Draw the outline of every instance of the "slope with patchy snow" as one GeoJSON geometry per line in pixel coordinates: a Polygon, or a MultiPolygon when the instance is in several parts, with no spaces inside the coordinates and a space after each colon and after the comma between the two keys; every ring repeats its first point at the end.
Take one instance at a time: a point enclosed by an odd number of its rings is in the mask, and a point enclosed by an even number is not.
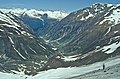
{"type": "MultiPolygon", "coordinates": [[[[26,79],[24,78],[31,79],[49,79],[47,78],[52,79],[70,79],[74,78],[72,79],[77,79],[81,78],[78,76],[91,72],[96,72],[96,70],[98,70],[102,69],[102,66],[104,62],[105,65],[107,70],[107,67],[110,67],[115,65],[120,64],[120,58],[119,56],[117,57],[111,58],[104,61],[95,63],[90,65],[86,65],[79,67],[74,67],[62,68],[52,69],[45,71],[39,72],[37,75],[33,76],[28,76],[21,74],[22,75],[12,74],[4,73],[0,73],[1,79],[15,79],[13,78],[22,79],[26,79]]],[[[88,78],[84,76],[84,78],[82,79],[95,79],[101,76],[102,73],[103,75],[102,71],[103,73],[103,70],[101,70],[100,74],[98,71],[96,75],[96,73],[92,73],[91,77],[88,73],[88,77],[89,76],[92,78],[88,78]]],[[[107,78],[109,75],[107,76],[104,75],[105,79],[107,79],[114,78],[114,76],[112,76],[111,73],[109,78],[107,78]]],[[[113,70],[111,69],[110,68],[109,72],[104,72],[105,74],[109,73],[108,74],[112,72],[113,74],[114,72],[114,68],[113,70]]],[[[115,77],[116,78],[119,79],[120,78],[119,71],[118,72],[115,76],[115,77]]],[[[117,69],[115,68],[115,70],[119,70],[117,69]]],[[[103,78],[98,78],[101,79],[103,78]]]]}
{"type": "Polygon", "coordinates": [[[108,67],[105,69],[104,70],[102,69],[90,72],[91,73],[88,73],[78,76],[70,78],[68,79],[120,79],[120,64],[116,64],[118,65],[114,65],[110,67],[108,67]]]}
{"type": "Polygon", "coordinates": [[[47,78],[52,79],[63,79],[67,78],[70,79],[68,78],[80,75],[93,71],[97,70],[102,69],[102,66],[104,62],[107,68],[108,67],[118,64],[120,64],[120,58],[118,57],[116,58],[114,58],[106,60],[102,62],[98,62],[90,65],[78,67],[73,67],[63,68],[53,69],[46,71],[41,72],[38,74],[32,77],[32,79],[49,79],[47,78]]]}
{"type": "Polygon", "coordinates": [[[38,72],[35,70],[39,70],[42,66],[41,61],[45,59],[46,59],[45,55],[51,55],[54,51],[51,47],[46,44],[45,43],[43,39],[39,38],[38,38],[33,34],[33,30],[25,24],[17,17],[15,15],[3,13],[4,12],[0,12],[0,71],[11,72],[11,70],[19,71],[24,71],[24,73],[28,72],[29,70],[29,73],[32,72],[32,68],[34,69],[34,73],[38,72]],[[44,59],[39,59],[42,58],[44,59]],[[35,61],[36,60],[38,61],[35,61]]]}

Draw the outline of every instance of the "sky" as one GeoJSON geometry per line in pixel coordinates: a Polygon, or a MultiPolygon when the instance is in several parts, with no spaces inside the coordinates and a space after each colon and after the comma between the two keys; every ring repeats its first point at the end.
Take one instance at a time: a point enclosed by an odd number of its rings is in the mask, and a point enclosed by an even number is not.
{"type": "Polygon", "coordinates": [[[0,0],[0,8],[23,8],[32,9],[36,9],[51,10],[58,10],[62,11],[69,12],[75,11],[80,9],[91,5],[95,3],[109,3],[116,4],[120,4],[120,0],[0,0]]]}

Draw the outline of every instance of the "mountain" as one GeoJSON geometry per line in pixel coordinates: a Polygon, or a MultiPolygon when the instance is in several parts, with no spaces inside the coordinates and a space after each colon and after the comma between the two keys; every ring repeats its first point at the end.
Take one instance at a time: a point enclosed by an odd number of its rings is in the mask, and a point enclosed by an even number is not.
{"type": "Polygon", "coordinates": [[[68,15],[68,13],[63,12],[59,11],[55,11],[45,10],[41,10],[29,9],[25,9],[15,8],[11,9],[7,8],[9,9],[0,9],[0,11],[5,12],[3,13],[13,14],[17,16],[23,20],[24,22],[25,23],[31,27],[32,27],[35,32],[37,33],[39,31],[41,34],[42,32],[41,31],[46,27],[52,25],[54,23],[59,21],[68,15]]]}
{"type": "Polygon", "coordinates": [[[85,8],[81,9],[78,11],[70,13],[67,17],[63,18],[62,20],[51,27],[47,30],[46,34],[43,35],[43,37],[46,41],[47,43],[52,45],[58,49],[58,55],[55,56],[50,59],[49,60],[46,64],[46,69],[52,68],[65,67],[74,66],[78,66],[95,63],[96,62],[105,60],[105,59],[119,55],[120,55],[120,13],[120,5],[118,4],[106,4],[98,3],[85,8]]]}
{"type": "Polygon", "coordinates": [[[45,38],[51,42],[53,44],[59,48],[61,52],[71,54],[79,53],[80,54],[87,53],[91,51],[96,49],[97,48],[101,48],[108,45],[113,44],[116,42],[118,42],[119,45],[120,37],[120,32],[119,28],[120,24],[120,16],[119,18],[120,12],[120,5],[118,4],[105,4],[99,3],[97,4],[93,4],[92,6],[84,8],[78,11],[70,13],[69,15],[53,26],[44,36],[44,38],[45,38]]]}
{"type": "Polygon", "coordinates": [[[5,72],[9,70],[9,72],[16,73],[16,71],[23,72],[26,74],[31,75],[35,75],[38,71],[42,70],[46,70],[55,68],[64,67],[72,67],[86,65],[105,60],[120,55],[120,23],[120,5],[118,4],[106,4],[98,3],[71,13],[69,15],[65,13],[62,14],[58,12],[55,14],[62,16],[62,18],[58,18],[60,17],[54,15],[55,11],[51,13],[51,11],[46,13],[39,11],[31,9],[29,10],[23,9],[25,10],[11,9],[1,9],[1,15],[0,19],[1,27],[0,26],[1,36],[0,46],[1,48],[1,63],[0,67],[1,71],[5,72]],[[41,23],[39,27],[37,23],[41,23]],[[14,10],[18,10],[16,11],[14,13],[14,10]],[[37,33],[37,35],[34,34],[37,33]]]}
{"type": "Polygon", "coordinates": [[[31,72],[35,72],[35,71],[40,69],[42,67],[41,63],[44,63],[48,56],[51,56],[55,52],[52,48],[52,46],[48,46],[43,39],[37,38],[39,37],[34,36],[33,31],[30,27],[25,24],[16,16],[12,14],[4,13],[0,11],[0,71],[9,72],[12,70],[20,71],[21,72],[26,72],[27,74],[27,71],[31,72]],[[31,70],[35,69],[34,70],[34,71],[31,70]]]}

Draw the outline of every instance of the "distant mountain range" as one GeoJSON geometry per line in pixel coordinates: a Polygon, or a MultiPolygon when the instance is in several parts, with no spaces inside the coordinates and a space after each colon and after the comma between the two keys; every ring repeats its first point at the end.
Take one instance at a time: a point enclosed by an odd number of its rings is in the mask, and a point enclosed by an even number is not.
{"type": "Polygon", "coordinates": [[[9,8],[5,9],[0,9],[0,11],[7,13],[10,13],[20,17],[22,15],[23,16],[28,15],[29,17],[38,19],[45,20],[41,17],[45,14],[49,15],[48,16],[48,18],[59,19],[60,20],[64,18],[64,17],[68,15],[68,13],[63,12],[59,11],[45,10],[40,10],[32,9],[28,9],[14,8],[9,8]]]}
{"type": "Polygon", "coordinates": [[[9,9],[0,9],[0,11],[4,12],[2,13],[12,14],[22,19],[24,22],[25,23],[31,27],[32,27],[35,32],[38,32],[38,30],[42,33],[41,31],[46,27],[49,25],[50,25],[58,21],[59,21],[68,15],[69,14],[64,12],[58,11],[42,10],[28,9],[13,8],[11,9],[7,8],[9,9]]]}
{"type": "Polygon", "coordinates": [[[115,56],[120,55],[120,4],[106,4],[98,3],[71,13],[69,14],[64,12],[56,11],[48,11],[29,9],[0,9],[0,59],[1,57],[0,66],[0,70],[9,72],[12,70],[14,70],[28,74],[35,74],[39,71],[42,70],[46,70],[52,68],[64,67],[75,66],[79,66],[93,63],[104,60],[110,57],[114,57],[115,56]]]}

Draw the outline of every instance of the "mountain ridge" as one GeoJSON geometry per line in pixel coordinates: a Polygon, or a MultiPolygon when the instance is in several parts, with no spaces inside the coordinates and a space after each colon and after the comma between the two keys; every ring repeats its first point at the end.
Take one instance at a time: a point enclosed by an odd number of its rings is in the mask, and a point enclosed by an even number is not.
{"type": "MultiPolygon", "coordinates": [[[[119,31],[117,31],[117,29],[115,29],[115,27],[117,28],[120,28],[118,27],[119,26],[119,16],[120,14],[119,14],[119,7],[120,7],[120,5],[118,4],[117,5],[111,5],[109,4],[109,6],[107,4],[93,4],[92,6],[86,8],[84,8],[80,10],[79,11],[73,12],[70,14],[68,16],[61,20],[58,24],[55,25],[54,26],[53,28],[49,30],[49,32],[44,35],[46,39],[48,37],[49,42],[51,40],[51,42],[52,42],[57,45],[58,44],[58,48],[60,43],[60,46],[63,45],[63,50],[64,48],[67,48],[66,50],[68,50],[71,49],[71,52],[73,48],[72,47],[76,46],[75,49],[80,49],[79,47],[82,47],[82,51],[84,47],[83,47],[83,45],[87,45],[87,44],[83,44],[82,46],[79,45],[77,44],[80,44],[80,43],[78,43],[80,41],[82,42],[83,41],[85,43],[85,41],[84,40],[86,40],[87,43],[87,40],[88,40],[88,46],[90,43],[89,41],[91,41],[92,42],[93,40],[96,40],[96,41],[101,38],[105,38],[105,36],[107,36],[108,33],[109,33],[110,30],[111,30],[111,27],[113,27],[115,30],[114,32],[116,31],[118,36],[119,36],[119,31]],[[89,38],[89,39],[85,39],[81,41],[81,39],[83,39],[83,36],[84,38],[89,38]],[[99,33],[95,36],[94,35],[97,33],[99,33]],[[104,27],[104,29],[100,27],[104,27]],[[69,48],[69,46],[71,46],[71,48],[69,48]],[[98,37],[100,38],[96,39],[98,37]],[[116,21],[114,22],[114,20],[116,21]],[[114,28],[113,26],[115,26],[114,28]],[[101,30],[99,30],[100,28],[101,30]],[[95,31],[96,33],[94,33],[95,31]],[[76,44],[75,46],[74,44],[76,44]],[[99,11],[99,10],[101,10],[99,11]],[[109,26],[111,26],[109,27],[109,26]],[[95,29],[93,30],[93,29],[95,29]],[[92,30],[90,31],[90,30],[92,30]],[[91,36],[90,35],[91,34],[91,36]],[[93,36],[91,37],[91,36],[93,36]],[[92,37],[94,37],[92,38],[92,37]],[[75,42],[77,42],[75,43],[75,42]],[[97,30],[98,29],[98,30],[97,30]],[[106,30],[105,30],[106,29],[106,30]],[[108,31],[107,31],[108,30],[108,31]],[[93,32],[93,33],[92,32],[93,32]],[[106,33],[105,33],[106,32],[106,33]],[[94,34],[93,34],[94,33],[94,34]],[[102,34],[103,33],[103,34],[102,34]],[[105,33],[105,34],[104,33],[105,33]],[[104,34],[104,35],[103,35],[104,34]],[[87,36],[86,36],[87,35],[87,36]],[[89,35],[89,36],[88,35],[89,35]],[[88,36],[88,37],[87,37],[88,36]],[[97,37],[96,36],[97,36],[97,37]],[[102,37],[101,36],[102,36],[102,37]],[[96,37],[96,38],[95,38],[96,37]],[[94,39],[93,38],[94,38],[94,39]],[[78,45],[78,46],[77,46],[78,45]],[[68,47],[68,48],[67,47],[68,47]],[[76,48],[77,47],[77,48],[76,48]]],[[[86,50],[87,48],[83,50],[86,50]]],[[[84,46],[87,47],[87,46],[84,46]]],[[[67,52],[67,51],[64,51],[67,52]]],[[[103,40],[101,39],[101,40],[103,40]]],[[[79,51],[81,51],[79,50],[79,51]]],[[[82,44],[82,43],[81,44],[82,44]]],[[[95,47],[94,47],[95,48],[95,47]]],[[[69,52],[70,52],[70,51],[69,52]]]]}
{"type": "MultiPolygon", "coordinates": [[[[63,19],[59,20],[48,18],[48,14],[40,15],[44,20],[29,17],[28,15],[24,15],[20,17],[21,21],[21,23],[17,22],[18,21],[15,17],[11,18],[9,18],[11,15],[11,13],[2,13],[1,11],[1,15],[10,15],[4,18],[5,17],[0,17],[0,21],[1,27],[0,31],[2,32],[5,37],[6,35],[9,43],[10,41],[10,44],[4,44],[8,46],[8,47],[4,48],[7,50],[6,53],[10,52],[10,57],[16,57],[16,55],[11,56],[11,51],[14,50],[18,53],[19,57],[27,61],[21,61],[21,59],[17,61],[12,60],[6,57],[7,56],[2,53],[1,59],[5,59],[5,60],[1,61],[2,63],[1,68],[3,68],[3,66],[10,68],[9,70],[13,69],[14,70],[18,71],[23,72],[29,75],[33,75],[37,74],[37,72],[41,70],[45,70],[62,67],[71,67],[85,65],[94,63],[99,61],[103,61],[108,58],[120,55],[120,25],[120,16],[119,18],[120,12],[120,6],[118,3],[117,5],[105,4],[97,3],[99,4],[92,4],[94,5],[79,10],[71,13],[63,19]],[[24,25],[24,23],[28,24],[24,26],[27,28],[31,28],[28,26],[30,25],[34,27],[40,25],[38,26],[42,28],[37,28],[37,35],[32,34],[28,29],[25,29],[21,28],[22,24],[24,25]],[[12,29],[12,35],[19,35],[17,34],[23,35],[19,40],[19,38],[7,36],[6,30],[11,32],[12,29]],[[17,66],[13,66],[18,68],[16,70],[12,67],[9,67],[9,62],[10,66],[14,65],[12,63],[17,63],[17,66]],[[20,24],[20,28],[16,26],[20,24]],[[22,49],[23,52],[19,53],[22,49]],[[12,50],[8,49],[10,48],[12,47],[12,50]],[[26,56],[27,60],[24,58],[26,56]],[[28,54],[27,56],[27,52],[28,50],[28,54]],[[9,28],[5,28],[8,27],[9,25],[9,28]],[[39,23],[41,24],[36,24],[39,23]],[[8,59],[7,61],[6,58],[8,59]]],[[[2,40],[0,46],[1,44],[4,49],[3,39],[0,40],[2,40]]],[[[33,28],[32,29],[35,31],[33,28]]],[[[2,52],[4,51],[3,49],[2,52]]]]}
{"type": "Polygon", "coordinates": [[[28,26],[20,19],[16,16],[11,14],[7,14],[0,11],[0,71],[5,72],[13,72],[10,70],[13,70],[26,73],[27,74],[34,74],[41,69],[42,69],[43,65],[47,60],[47,56],[48,57],[54,54],[55,52],[52,48],[52,46],[47,45],[44,40],[35,36],[32,29],[28,26]],[[34,71],[31,70],[34,69],[34,71]]]}
{"type": "Polygon", "coordinates": [[[42,19],[40,18],[42,14],[43,15],[43,14],[48,14],[49,18],[60,19],[60,20],[68,15],[69,14],[63,11],[43,10],[42,9],[41,10],[36,10],[36,9],[26,9],[26,8],[22,9],[21,8],[0,8],[0,11],[5,12],[5,13],[10,13],[16,15],[16,16],[24,15],[27,14],[28,16],[33,17],[33,18],[42,19]],[[37,15],[39,15],[37,16],[37,15]],[[36,14],[36,15],[35,15],[36,14]],[[35,17],[36,16],[36,17],[35,17]]]}
{"type": "Polygon", "coordinates": [[[4,9],[5,8],[1,9],[0,10],[1,11],[4,13],[12,14],[17,16],[17,17],[21,18],[23,22],[32,28],[35,33],[35,35],[36,35],[40,34],[38,32],[42,33],[43,30],[45,30],[45,28],[52,25],[53,24],[58,22],[69,14],[69,13],[64,12],[62,11],[58,11],[44,10],[29,9],[27,9],[23,8],[25,9],[17,8],[12,8],[4,9]]]}

